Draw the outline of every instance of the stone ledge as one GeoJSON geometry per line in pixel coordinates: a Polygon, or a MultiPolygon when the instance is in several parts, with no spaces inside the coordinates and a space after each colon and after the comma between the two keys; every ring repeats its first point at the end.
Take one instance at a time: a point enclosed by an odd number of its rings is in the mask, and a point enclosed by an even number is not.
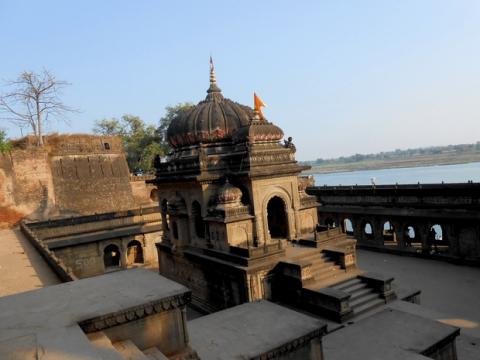
{"type": "Polygon", "coordinates": [[[137,320],[151,315],[154,313],[159,313],[181,307],[190,302],[191,298],[191,293],[190,291],[180,295],[176,295],[130,308],[117,312],[86,320],[79,322],[79,325],[85,333],[90,333],[105,329],[128,322],[137,320]]]}

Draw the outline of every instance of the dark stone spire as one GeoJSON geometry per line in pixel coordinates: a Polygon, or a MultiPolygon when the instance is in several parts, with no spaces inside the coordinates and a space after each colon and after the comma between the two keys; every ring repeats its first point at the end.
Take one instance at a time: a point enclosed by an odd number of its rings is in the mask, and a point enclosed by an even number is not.
{"type": "Polygon", "coordinates": [[[217,85],[216,81],[214,65],[213,62],[212,57],[210,57],[210,85],[207,91],[207,95],[206,100],[209,101],[219,101],[223,100],[223,95],[221,94],[221,90],[217,85]]]}

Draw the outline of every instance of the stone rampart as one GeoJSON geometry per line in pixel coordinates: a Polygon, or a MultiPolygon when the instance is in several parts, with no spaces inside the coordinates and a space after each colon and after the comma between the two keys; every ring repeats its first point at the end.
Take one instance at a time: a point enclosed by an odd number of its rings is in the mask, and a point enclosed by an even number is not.
{"type": "Polygon", "coordinates": [[[81,215],[130,209],[136,206],[150,204],[150,193],[145,185],[136,186],[135,197],[132,190],[129,171],[120,138],[85,135],[53,135],[45,137],[45,146],[41,148],[33,146],[33,140],[29,137],[14,142],[14,150],[0,155],[0,211],[14,210],[19,212],[29,219],[43,219],[54,216],[81,215]]]}

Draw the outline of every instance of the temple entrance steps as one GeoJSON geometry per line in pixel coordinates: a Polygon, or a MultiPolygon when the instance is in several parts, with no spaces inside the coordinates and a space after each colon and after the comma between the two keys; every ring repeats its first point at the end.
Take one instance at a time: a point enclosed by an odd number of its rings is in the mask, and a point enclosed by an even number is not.
{"type": "Polygon", "coordinates": [[[353,317],[355,317],[385,304],[385,301],[378,292],[375,292],[375,289],[356,276],[355,278],[348,280],[332,286],[334,289],[343,291],[350,295],[349,304],[353,312],[353,317]]]}

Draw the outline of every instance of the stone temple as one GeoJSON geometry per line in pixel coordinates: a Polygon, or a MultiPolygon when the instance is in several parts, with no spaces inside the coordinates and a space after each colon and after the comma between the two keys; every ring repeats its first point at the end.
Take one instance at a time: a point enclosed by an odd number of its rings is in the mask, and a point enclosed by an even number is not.
{"type": "MultiPolygon", "coordinates": [[[[158,188],[158,197],[162,214],[163,234],[162,242],[156,244],[158,249],[160,273],[191,288],[194,302],[198,307],[210,311],[261,299],[283,298],[288,289],[284,288],[289,281],[278,281],[284,275],[290,278],[297,271],[298,291],[307,287],[314,291],[343,280],[358,276],[355,261],[355,240],[338,231],[317,227],[317,199],[305,193],[309,179],[298,175],[307,167],[299,165],[295,159],[295,147],[291,140],[280,142],[284,135],[282,130],[264,117],[260,108],[252,109],[224,97],[216,81],[213,64],[210,71],[210,83],[206,98],[187,112],[173,120],[168,129],[168,140],[174,150],[164,162],[156,160],[156,178],[152,181],[158,188]]],[[[342,311],[329,309],[340,316],[342,311]]],[[[290,301],[301,301],[300,297],[290,301]]]]}

